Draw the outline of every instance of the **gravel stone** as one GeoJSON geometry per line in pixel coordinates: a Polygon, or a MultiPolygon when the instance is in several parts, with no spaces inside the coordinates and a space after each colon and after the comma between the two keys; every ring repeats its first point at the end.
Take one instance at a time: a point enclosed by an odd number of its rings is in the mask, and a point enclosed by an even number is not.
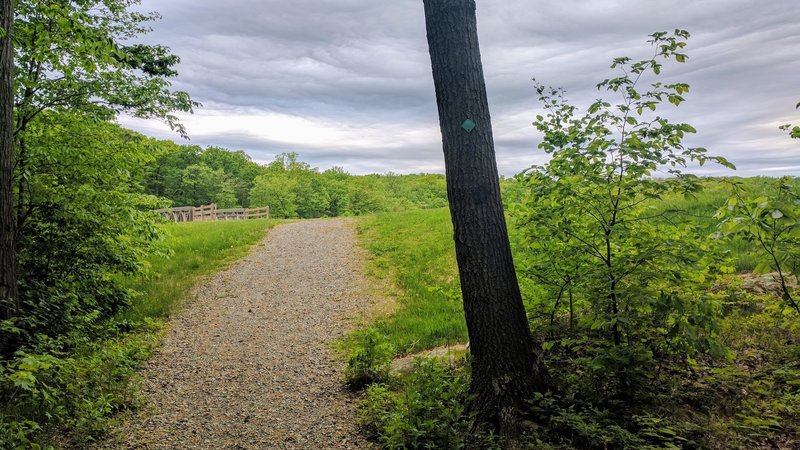
{"type": "Polygon", "coordinates": [[[372,447],[357,431],[355,416],[356,397],[344,389],[342,383],[342,364],[332,351],[331,343],[345,333],[370,305],[370,299],[366,298],[351,219],[330,219],[295,222],[278,226],[247,256],[194,290],[192,299],[181,314],[172,319],[163,345],[142,370],[144,390],[151,405],[136,413],[116,430],[114,441],[102,447],[121,449],[165,449],[188,448],[219,449],[360,449],[372,447]]]}

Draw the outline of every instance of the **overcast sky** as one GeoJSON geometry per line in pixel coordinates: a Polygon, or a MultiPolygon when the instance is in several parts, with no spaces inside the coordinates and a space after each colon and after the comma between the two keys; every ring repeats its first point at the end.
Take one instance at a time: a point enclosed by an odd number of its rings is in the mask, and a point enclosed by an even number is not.
{"type": "MultiPolygon", "coordinates": [[[[323,169],[337,165],[354,174],[378,172],[443,172],[444,168],[421,0],[143,0],[142,7],[163,14],[145,40],[168,46],[183,59],[173,87],[187,91],[204,106],[183,119],[193,143],[245,150],[255,161],[268,162],[279,152],[296,151],[303,160],[323,169]]],[[[651,51],[646,41],[650,32],[683,28],[693,33],[687,48],[688,63],[665,66],[664,81],[682,81],[692,85],[686,101],[679,109],[664,106],[663,116],[693,124],[699,132],[685,143],[708,148],[710,153],[725,156],[738,166],[737,175],[800,175],[800,143],[777,129],[781,123],[800,123],[800,112],[793,107],[800,99],[800,2],[796,0],[478,0],[478,27],[500,172],[508,176],[547,159],[537,145],[541,137],[530,124],[540,111],[532,77],[547,85],[565,88],[570,102],[584,106],[602,95],[594,86],[615,73],[608,67],[613,56],[648,57],[651,51]]],[[[152,136],[182,141],[157,122],[122,119],[122,124],[152,136]]],[[[731,174],[725,169],[704,167],[698,174],[731,174]]]]}

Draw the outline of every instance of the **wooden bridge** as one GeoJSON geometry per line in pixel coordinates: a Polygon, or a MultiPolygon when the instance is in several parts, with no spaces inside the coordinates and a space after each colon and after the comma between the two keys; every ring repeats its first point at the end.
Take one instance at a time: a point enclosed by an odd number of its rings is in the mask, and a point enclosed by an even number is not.
{"type": "Polygon", "coordinates": [[[236,208],[218,209],[214,203],[197,207],[191,206],[178,207],[159,209],[155,211],[166,219],[175,222],[185,222],[215,220],[239,220],[259,218],[269,218],[269,207],[253,208],[236,208]]]}

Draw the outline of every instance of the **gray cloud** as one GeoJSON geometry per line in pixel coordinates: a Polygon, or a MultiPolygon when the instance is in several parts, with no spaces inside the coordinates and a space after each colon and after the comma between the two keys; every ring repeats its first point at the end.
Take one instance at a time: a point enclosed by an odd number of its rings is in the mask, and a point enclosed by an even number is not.
{"type": "MultiPolygon", "coordinates": [[[[421,1],[304,0],[286,1],[231,0],[223,3],[180,0],[143,0],[142,9],[159,11],[163,17],[146,40],[170,46],[183,59],[174,87],[188,91],[206,106],[195,116],[184,119],[194,143],[245,149],[254,159],[264,161],[283,151],[298,151],[303,159],[322,168],[338,165],[354,173],[442,171],[443,167],[421,1]],[[295,137],[289,131],[267,126],[282,117],[298,119],[295,137]],[[318,122],[322,138],[312,139],[318,122]]],[[[717,0],[660,2],[627,0],[485,0],[478,3],[479,30],[500,170],[508,176],[547,159],[536,147],[540,137],[530,124],[540,110],[531,77],[549,85],[565,87],[569,100],[584,106],[603,94],[593,88],[598,81],[613,75],[607,65],[616,56],[646,57],[650,50],[644,42],[652,31],[684,28],[693,31],[687,64],[666,67],[665,81],[685,81],[693,87],[686,103],[676,110],[665,108],[663,114],[673,119],[692,123],[699,131],[686,142],[727,157],[739,166],[739,175],[800,173],[800,146],[776,128],[784,122],[800,123],[800,114],[792,108],[800,98],[797,63],[800,59],[800,9],[795,0],[717,0]]],[[[126,118],[122,123],[152,135],[174,139],[162,127],[126,118]]],[[[724,170],[702,168],[702,173],[725,174],[724,170]]]]}

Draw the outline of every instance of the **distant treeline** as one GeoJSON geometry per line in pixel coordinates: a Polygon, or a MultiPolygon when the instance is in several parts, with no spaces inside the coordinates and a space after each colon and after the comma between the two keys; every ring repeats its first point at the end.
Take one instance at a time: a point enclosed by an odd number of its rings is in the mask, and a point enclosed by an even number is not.
{"type": "Polygon", "coordinates": [[[264,165],[256,163],[243,151],[231,151],[217,147],[202,148],[195,145],[180,145],[169,142],[160,142],[155,160],[148,162],[145,172],[144,186],[146,193],[170,200],[174,206],[183,206],[215,203],[221,208],[270,206],[272,216],[279,218],[308,218],[356,215],[384,211],[442,207],[447,205],[445,181],[443,176],[435,174],[401,175],[393,174],[356,176],[346,173],[340,166],[321,171],[298,159],[298,154],[293,152],[278,154],[271,163],[264,165]]]}

